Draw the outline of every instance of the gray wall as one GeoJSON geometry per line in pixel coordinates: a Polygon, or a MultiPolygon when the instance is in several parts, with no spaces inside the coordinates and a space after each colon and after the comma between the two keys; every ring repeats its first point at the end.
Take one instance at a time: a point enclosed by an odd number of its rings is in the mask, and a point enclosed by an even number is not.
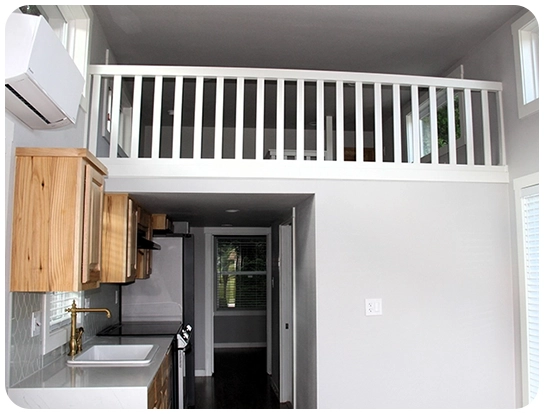
{"type": "Polygon", "coordinates": [[[317,214],[313,196],[296,207],[294,230],[294,247],[295,251],[294,272],[294,325],[295,347],[294,351],[295,391],[295,408],[319,408],[318,395],[318,386],[319,382],[317,352],[320,340],[318,336],[317,309],[319,302],[316,290],[318,282],[317,277],[317,256],[316,247],[318,243],[316,231],[317,214]],[[311,379],[318,378],[317,383],[311,379]]]}
{"type": "Polygon", "coordinates": [[[266,347],[266,311],[259,315],[244,315],[240,314],[235,316],[229,315],[220,315],[216,314],[214,317],[214,344],[215,348],[226,347],[266,347]]]}
{"type": "Polygon", "coordinates": [[[516,377],[517,405],[521,406],[521,376],[519,310],[519,296],[518,251],[516,233],[517,232],[512,181],[517,178],[539,171],[539,112],[520,119],[518,115],[513,38],[511,32],[511,24],[526,12],[522,12],[504,25],[477,48],[469,53],[459,64],[464,64],[466,78],[495,80],[503,82],[504,117],[506,141],[506,153],[511,182],[509,189],[508,201],[510,208],[510,229],[512,236],[511,252],[512,258],[511,264],[513,292],[516,356],[516,377]]]}

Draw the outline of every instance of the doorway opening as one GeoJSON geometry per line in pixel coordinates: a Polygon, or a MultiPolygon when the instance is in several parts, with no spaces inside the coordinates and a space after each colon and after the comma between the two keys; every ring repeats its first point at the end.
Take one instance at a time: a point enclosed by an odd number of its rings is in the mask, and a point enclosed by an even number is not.
{"type": "MultiPolygon", "coordinates": [[[[279,267],[278,257],[280,248],[279,226],[262,228],[208,228],[204,230],[206,242],[206,297],[207,301],[206,364],[206,379],[198,380],[209,388],[213,388],[217,405],[231,394],[218,395],[220,387],[218,383],[229,378],[235,395],[237,384],[250,377],[251,387],[261,384],[264,388],[245,393],[261,395],[262,404],[268,404],[265,408],[281,408],[269,404],[279,404],[281,395],[279,371],[283,369],[278,363],[280,340],[278,336],[280,333],[278,316],[280,304],[277,297],[280,288],[279,267]],[[240,361],[238,366],[234,361],[240,361]]],[[[239,397],[240,404],[253,399],[239,397]]],[[[230,408],[243,408],[235,404],[230,408]]],[[[292,263],[291,256],[285,263],[292,263]]],[[[261,407],[256,401],[257,406],[248,408],[261,407]]]]}

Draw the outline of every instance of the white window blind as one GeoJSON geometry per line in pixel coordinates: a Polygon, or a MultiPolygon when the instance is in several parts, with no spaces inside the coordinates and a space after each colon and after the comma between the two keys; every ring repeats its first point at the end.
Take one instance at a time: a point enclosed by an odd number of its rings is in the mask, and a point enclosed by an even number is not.
{"type": "Polygon", "coordinates": [[[49,331],[52,332],[70,323],[70,313],[66,312],[66,308],[70,308],[74,299],[80,308],[81,306],[80,302],[81,294],[78,292],[51,292],[48,297],[49,305],[49,331]]]}
{"type": "Polygon", "coordinates": [[[538,390],[539,382],[539,202],[538,185],[526,188],[522,190],[522,210],[525,283],[527,334],[527,357],[528,389],[530,402],[534,399],[538,390]]]}
{"type": "Polygon", "coordinates": [[[216,310],[266,310],[266,278],[267,274],[266,261],[266,236],[216,237],[216,261],[217,265],[216,272],[216,310]]]}

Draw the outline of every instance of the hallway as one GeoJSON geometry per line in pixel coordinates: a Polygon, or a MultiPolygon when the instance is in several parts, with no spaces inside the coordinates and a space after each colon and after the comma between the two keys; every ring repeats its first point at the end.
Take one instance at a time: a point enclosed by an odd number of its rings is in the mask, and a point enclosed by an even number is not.
{"type": "Polygon", "coordinates": [[[271,388],[266,370],[266,348],[246,348],[242,349],[215,349],[215,372],[213,377],[196,377],[195,382],[195,409],[270,409],[289,408],[284,404],[280,404],[276,395],[271,388]]]}

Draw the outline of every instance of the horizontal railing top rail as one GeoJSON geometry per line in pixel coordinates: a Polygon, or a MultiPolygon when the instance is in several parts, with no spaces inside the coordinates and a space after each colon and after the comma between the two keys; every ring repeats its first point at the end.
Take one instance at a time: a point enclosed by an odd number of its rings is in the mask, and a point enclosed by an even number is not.
{"type": "Polygon", "coordinates": [[[135,173],[139,165],[164,164],[145,174],[196,175],[205,170],[204,176],[211,176],[210,167],[216,165],[219,174],[233,174],[236,169],[244,176],[283,177],[323,178],[336,167],[337,178],[379,177],[369,169],[383,171],[386,178],[405,177],[408,170],[414,171],[413,179],[447,179],[447,175],[466,181],[507,182],[508,176],[505,155],[502,94],[502,82],[389,74],[248,68],[110,65],[91,65],[92,86],[89,119],[89,148],[104,160],[110,171],[122,175],[135,173]],[[250,163],[259,162],[260,171],[251,171],[250,163]],[[219,164],[230,163],[228,172],[219,164]],[[327,174],[318,170],[326,164],[327,174]]]}
{"type": "Polygon", "coordinates": [[[263,79],[274,80],[278,79],[289,80],[297,80],[334,82],[338,81],[408,85],[416,85],[424,87],[436,86],[445,88],[449,87],[462,89],[466,88],[475,89],[484,89],[490,91],[502,91],[502,82],[452,78],[391,74],[367,73],[352,72],[284,69],[250,68],[216,67],[178,66],[144,65],[89,65],[89,74],[93,75],[112,76],[118,75],[127,77],[136,76],[142,76],[146,77],[161,76],[169,77],[182,76],[213,78],[222,77],[228,78],[263,79]]]}

